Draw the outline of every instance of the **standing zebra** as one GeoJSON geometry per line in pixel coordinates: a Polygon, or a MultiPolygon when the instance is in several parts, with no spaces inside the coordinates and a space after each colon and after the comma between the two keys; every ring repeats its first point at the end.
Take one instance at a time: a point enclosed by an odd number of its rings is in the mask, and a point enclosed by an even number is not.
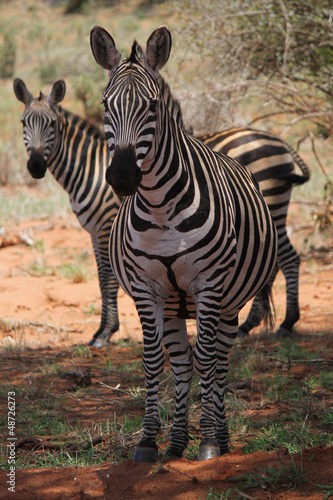
{"type": "MultiPolygon", "coordinates": [[[[278,237],[278,245],[277,264],[270,279],[271,286],[280,268],[286,278],[287,300],[286,314],[284,320],[277,331],[277,336],[289,336],[292,332],[292,328],[299,318],[298,290],[300,258],[290,241],[286,229],[286,218],[293,184],[302,184],[308,180],[310,176],[309,169],[292,147],[274,135],[249,128],[242,127],[210,134],[199,138],[214,150],[230,156],[249,168],[259,184],[277,229],[278,237]],[[294,162],[301,168],[302,176],[294,173],[294,162]]],[[[260,324],[262,316],[259,298],[255,297],[248,317],[239,329],[239,335],[248,336],[249,331],[260,324]]]]}
{"type": "Polygon", "coordinates": [[[105,181],[105,169],[110,157],[104,135],[94,125],[62,108],[58,105],[63,99],[66,91],[65,82],[61,80],[55,82],[48,97],[40,93],[39,98],[34,98],[21,79],[14,79],[14,91],[17,98],[26,105],[21,120],[23,127],[23,137],[29,158],[27,167],[33,178],[42,178],[48,169],[69,195],[71,206],[80,223],[90,234],[97,264],[99,281],[102,298],[101,324],[89,344],[98,347],[104,346],[111,336],[119,327],[117,300],[118,285],[110,266],[108,254],[108,242],[112,223],[118,211],[121,201],[105,181]]]}
{"type": "Polygon", "coordinates": [[[202,409],[200,424],[202,439],[199,450],[199,461],[228,452],[229,435],[226,423],[224,401],[224,385],[227,372],[228,355],[237,335],[239,309],[263,288],[275,266],[277,237],[274,224],[256,183],[248,170],[230,158],[216,153],[203,143],[188,134],[178,118],[180,107],[165,101],[163,88],[158,85],[159,70],[167,63],[171,47],[171,34],[165,26],[154,31],[148,39],[145,55],[135,40],[129,57],[123,60],[110,34],[97,25],[91,31],[91,48],[97,63],[109,71],[110,79],[102,95],[105,108],[105,132],[112,159],[105,176],[117,194],[126,197],[112,226],[109,245],[111,265],[121,286],[134,300],[143,329],[144,349],[143,359],[146,388],[146,405],[142,438],[136,449],[133,461],[155,461],[157,457],[156,435],[160,427],[158,407],[158,386],[164,363],[163,343],[168,350],[176,387],[174,421],[167,456],[181,456],[188,443],[188,410],[193,361],[201,379],[202,409]],[[187,336],[185,318],[197,319],[197,340],[193,356],[187,336]]]}

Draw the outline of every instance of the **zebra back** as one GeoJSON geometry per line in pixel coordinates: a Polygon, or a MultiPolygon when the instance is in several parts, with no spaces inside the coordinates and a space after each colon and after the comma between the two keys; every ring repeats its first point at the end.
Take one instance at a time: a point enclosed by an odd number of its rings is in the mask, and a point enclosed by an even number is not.
{"type": "Polygon", "coordinates": [[[264,179],[263,171],[267,171],[266,179],[269,178],[284,181],[290,184],[302,184],[309,180],[310,176],[310,172],[308,167],[299,155],[289,144],[278,137],[268,132],[261,131],[248,127],[238,127],[197,137],[216,151],[229,155],[248,167],[259,181],[264,179]],[[296,163],[300,168],[302,175],[295,174],[293,163],[296,163]],[[261,161],[261,165],[255,162],[261,161]]]}

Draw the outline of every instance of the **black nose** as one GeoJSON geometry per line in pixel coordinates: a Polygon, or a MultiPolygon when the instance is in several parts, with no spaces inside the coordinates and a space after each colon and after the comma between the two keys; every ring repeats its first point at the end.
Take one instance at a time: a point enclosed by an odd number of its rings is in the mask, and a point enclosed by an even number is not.
{"type": "Polygon", "coordinates": [[[27,164],[27,166],[28,170],[33,178],[38,179],[42,178],[44,177],[46,172],[47,166],[46,162],[42,155],[39,151],[36,151],[32,152],[27,164]]]}
{"type": "Polygon", "coordinates": [[[141,170],[136,163],[136,154],[133,146],[130,146],[125,149],[116,148],[110,165],[106,171],[106,181],[110,184],[117,195],[122,196],[128,196],[135,193],[142,179],[142,174],[141,170]]]}

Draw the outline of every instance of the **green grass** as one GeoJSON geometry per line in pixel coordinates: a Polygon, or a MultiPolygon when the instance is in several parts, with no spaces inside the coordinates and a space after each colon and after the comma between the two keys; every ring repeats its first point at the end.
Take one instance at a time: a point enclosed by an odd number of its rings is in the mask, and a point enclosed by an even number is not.
{"type": "Polygon", "coordinates": [[[224,492],[218,493],[214,492],[211,486],[209,490],[205,497],[200,497],[200,499],[198,500],[239,500],[241,497],[238,491],[230,488],[224,492]]]}
{"type": "Polygon", "coordinates": [[[227,480],[237,482],[239,490],[244,491],[259,489],[266,489],[272,492],[275,492],[281,489],[291,489],[296,490],[300,485],[304,483],[306,479],[304,475],[302,465],[297,465],[292,457],[291,459],[291,463],[286,465],[282,463],[280,458],[281,466],[279,467],[267,467],[261,470],[251,471],[250,473],[230,478],[227,480]]]}
{"type": "Polygon", "coordinates": [[[91,358],[92,355],[89,347],[85,345],[77,345],[72,348],[72,351],[73,357],[78,358],[91,358]]]}
{"type": "Polygon", "coordinates": [[[90,269],[84,265],[77,262],[71,263],[66,263],[62,265],[57,268],[57,275],[63,276],[69,280],[74,283],[81,283],[85,282],[89,279],[90,275],[90,269]]]}
{"type": "Polygon", "coordinates": [[[36,192],[24,187],[17,188],[13,191],[6,188],[0,187],[1,196],[0,197],[0,211],[3,225],[31,219],[43,219],[55,215],[58,217],[64,217],[72,212],[69,203],[68,195],[51,179],[52,183],[48,186],[43,188],[45,197],[42,190],[40,195],[36,196],[36,192]]]}
{"type": "Polygon", "coordinates": [[[250,432],[250,437],[246,438],[246,443],[242,448],[243,453],[247,454],[257,451],[267,451],[278,450],[283,448],[287,449],[289,453],[300,453],[303,448],[310,448],[319,445],[329,444],[330,440],[329,436],[321,434],[315,433],[310,422],[305,422],[300,419],[293,422],[287,422],[282,420],[273,423],[269,420],[265,422],[260,423],[260,426],[254,426],[250,432]]]}
{"type": "Polygon", "coordinates": [[[333,496],[333,482],[330,483],[326,485],[317,485],[323,494],[324,495],[322,500],[326,500],[333,496]]]}
{"type": "Polygon", "coordinates": [[[90,304],[89,303],[83,311],[85,315],[86,314],[88,316],[100,315],[101,313],[101,306],[93,303],[90,304]]]}
{"type": "Polygon", "coordinates": [[[292,360],[303,360],[316,359],[321,355],[320,351],[322,348],[315,353],[301,347],[298,342],[292,339],[285,339],[277,349],[277,357],[278,357],[285,361],[292,360]]]}
{"type": "MultiPolygon", "coordinates": [[[[90,268],[91,260],[88,262],[84,253],[82,258],[80,256],[75,256],[72,262],[64,262],[63,264],[55,266],[49,265],[46,257],[45,256],[44,250],[39,250],[38,252],[34,252],[35,260],[29,265],[28,270],[29,273],[34,276],[54,276],[63,277],[74,283],[80,283],[87,282],[96,272],[90,268]]],[[[31,250],[34,250],[33,246],[31,250]]]]}
{"type": "Polygon", "coordinates": [[[143,417],[139,416],[131,417],[126,416],[128,415],[124,415],[123,424],[122,423],[123,427],[122,430],[125,434],[134,433],[141,429],[142,429],[143,421],[143,417]]]}

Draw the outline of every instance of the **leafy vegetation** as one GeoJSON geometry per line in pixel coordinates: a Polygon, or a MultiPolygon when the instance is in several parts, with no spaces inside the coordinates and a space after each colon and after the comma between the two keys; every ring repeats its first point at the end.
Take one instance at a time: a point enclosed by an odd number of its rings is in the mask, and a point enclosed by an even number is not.
{"type": "MultiPolygon", "coordinates": [[[[333,134],[333,116],[331,86],[333,74],[333,36],[331,28],[331,3],[327,0],[310,0],[302,5],[296,0],[250,1],[238,1],[214,0],[208,4],[200,0],[188,0],[181,3],[173,1],[173,7],[178,13],[184,39],[197,47],[200,58],[205,57],[206,63],[210,64],[210,71],[206,72],[205,82],[216,105],[229,101],[229,108],[232,112],[232,103],[260,94],[260,99],[275,104],[264,106],[265,114],[281,112],[296,116],[296,121],[307,120],[312,121],[318,134],[323,134],[327,137],[333,134]]],[[[234,114],[238,111],[234,106],[234,114]]]]}

